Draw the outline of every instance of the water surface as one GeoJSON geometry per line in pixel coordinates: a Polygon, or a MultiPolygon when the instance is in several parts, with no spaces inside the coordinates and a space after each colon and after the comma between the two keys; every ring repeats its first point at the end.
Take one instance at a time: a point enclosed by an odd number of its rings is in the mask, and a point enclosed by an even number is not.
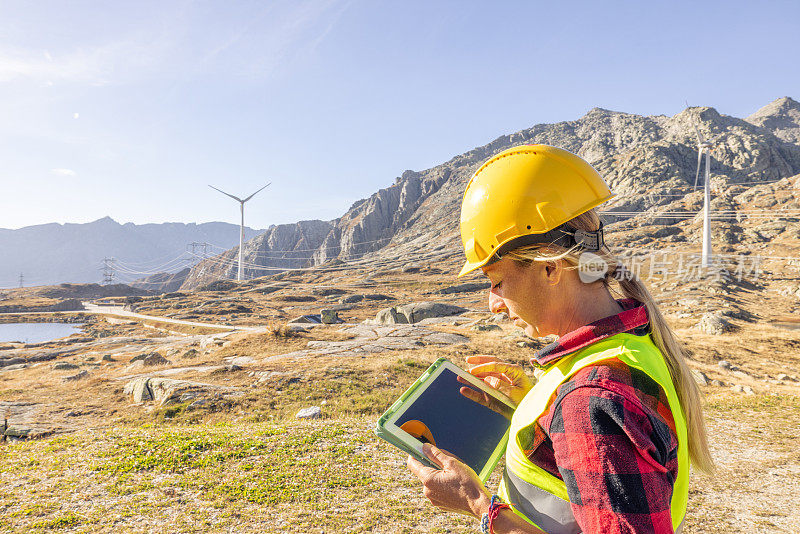
{"type": "Polygon", "coordinates": [[[0,342],[11,342],[15,341],[27,343],[38,343],[61,338],[80,332],[81,323],[9,323],[5,324],[0,324],[0,342]]]}

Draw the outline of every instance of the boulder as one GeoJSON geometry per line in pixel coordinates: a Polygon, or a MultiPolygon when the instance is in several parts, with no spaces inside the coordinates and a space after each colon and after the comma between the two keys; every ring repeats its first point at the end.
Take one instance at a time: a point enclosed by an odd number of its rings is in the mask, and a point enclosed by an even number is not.
{"type": "Polygon", "coordinates": [[[418,302],[384,309],[378,312],[373,322],[377,324],[407,324],[416,323],[425,319],[451,316],[464,313],[467,309],[462,307],[446,303],[438,302],[418,302]]]}
{"type": "Polygon", "coordinates": [[[142,402],[152,400],[161,406],[183,402],[205,395],[213,394],[226,388],[209,384],[158,377],[138,377],[127,383],[124,389],[125,395],[132,395],[134,402],[142,402]]]}
{"type": "Polygon", "coordinates": [[[107,354],[102,356],[101,360],[107,362],[112,362],[117,361],[110,355],[107,354]]]}
{"type": "Polygon", "coordinates": [[[694,327],[708,334],[715,335],[720,335],[732,330],[732,326],[730,322],[726,320],[720,312],[710,312],[712,313],[707,313],[702,316],[700,322],[694,327]]]}
{"type": "Polygon", "coordinates": [[[321,417],[321,408],[317,406],[313,406],[311,407],[303,408],[297,412],[296,417],[298,419],[315,419],[321,417]]]}
{"type": "Polygon", "coordinates": [[[377,324],[408,324],[408,318],[395,307],[381,309],[376,315],[374,322],[377,324]]]}
{"type": "Polygon", "coordinates": [[[25,358],[13,357],[8,358],[0,358],[0,369],[8,366],[15,365],[23,363],[26,363],[27,360],[25,358]]]}
{"type": "Polygon", "coordinates": [[[148,385],[150,378],[148,377],[139,377],[132,380],[125,385],[123,392],[126,395],[131,395],[133,398],[133,402],[138,403],[152,400],[153,397],[148,385]]]}
{"type": "Polygon", "coordinates": [[[332,309],[322,309],[320,312],[321,322],[324,324],[335,324],[343,322],[338,316],[337,311],[332,309]]]}
{"type": "Polygon", "coordinates": [[[477,331],[499,331],[503,329],[495,324],[478,324],[473,326],[472,325],[472,330],[477,331]]]}
{"type": "Polygon", "coordinates": [[[145,353],[139,354],[131,358],[129,362],[131,364],[144,359],[152,354],[158,354],[157,352],[154,352],[150,353],[145,353]]]}
{"type": "Polygon", "coordinates": [[[144,366],[169,365],[171,362],[156,352],[155,352],[148,355],[144,358],[142,360],[144,366]]]}
{"type": "Polygon", "coordinates": [[[705,386],[709,385],[709,381],[707,375],[701,371],[697,370],[691,370],[695,382],[699,385],[705,386]]]}
{"type": "Polygon", "coordinates": [[[417,302],[398,307],[398,311],[407,317],[408,323],[415,323],[426,318],[441,317],[445,317],[460,314],[468,310],[465,308],[447,303],[437,302],[417,302]]]}
{"type": "Polygon", "coordinates": [[[250,356],[242,355],[244,356],[240,356],[228,357],[224,359],[227,364],[239,367],[240,369],[242,365],[247,365],[252,363],[256,361],[256,359],[250,356]]]}
{"type": "Polygon", "coordinates": [[[490,320],[492,322],[497,323],[507,321],[509,320],[509,315],[504,312],[496,314],[493,314],[490,320]]]}
{"type": "Polygon", "coordinates": [[[69,382],[78,381],[89,377],[89,373],[85,370],[84,370],[74,375],[72,375],[62,378],[63,383],[64,382],[69,382]]]}
{"type": "Polygon", "coordinates": [[[72,370],[77,369],[80,367],[77,365],[72,363],[66,362],[58,362],[53,365],[53,369],[56,370],[72,370]]]}
{"type": "Polygon", "coordinates": [[[11,438],[12,441],[26,439],[31,433],[31,429],[22,427],[9,427],[4,430],[3,434],[4,438],[11,438]]]}
{"type": "Polygon", "coordinates": [[[187,350],[187,351],[183,353],[182,358],[184,358],[188,359],[197,357],[201,353],[196,349],[192,348],[187,350]]]}

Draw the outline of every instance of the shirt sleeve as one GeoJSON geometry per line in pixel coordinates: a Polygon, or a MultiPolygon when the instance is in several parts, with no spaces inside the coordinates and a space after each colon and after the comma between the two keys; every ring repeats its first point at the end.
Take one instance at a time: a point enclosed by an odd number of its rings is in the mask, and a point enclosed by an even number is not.
{"type": "Polygon", "coordinates": [[[558,469],[566,485],[575,517],[584,534],[645,533],[673,533],[670,509],[675,476],[677,472],[677,441],[670,433],[670,429],[658,414],[644,406],[638,397],[621,385],[612,388],[589,384],[574,388],[555,399],[548,434],[552,442],[558,469]]]}

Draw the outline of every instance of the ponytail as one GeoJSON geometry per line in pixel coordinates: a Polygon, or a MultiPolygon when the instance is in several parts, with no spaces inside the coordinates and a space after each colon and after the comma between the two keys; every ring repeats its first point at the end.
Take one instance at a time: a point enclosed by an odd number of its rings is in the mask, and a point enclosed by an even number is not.
{"type": "MultiPolygon", "coordinates": [[[[636,300],[645,306],[648,314],[652,340],[663,356],[669,370],[686,422],[688,434],[688,451],[691,462],[700,471],[710,474],[714,471],[714,463],[708,447],[707,434],[701,404],[701,393],[685,360],[685,353],[681,345],[670,328],[652,296],[639,277],[624,267],[620,260],[614,257],[606,246],[596,253],[608,264],[608,271],[602,283],[609,287],[613,280],[617,281],[624,296],[636,300]]],[[[554,245],[534,245],[519,248],[506,254],[513,259],[523,262],[565,260],[574,269],[578,268],[580,248],[574,247],[568,250],[554,245]]],[[[600,218],[593,209],[570,220],[567,224],[578,230],[595,231],[600,227],[600,218]]]]}
{"type": "Polygon", "coordinates": [[[707,434],[701,404],[701,392],[685,360],[685,353],[650,293],[640,279],[630,271],[624,270],[618,281],[624,295],[640,302],[646,306],[649,320],[652,340],[664,357],[682,408],[687,427],[689,456],[694,466],[704,473],[711,474],[715,467],[708,447],[707,434]]]}

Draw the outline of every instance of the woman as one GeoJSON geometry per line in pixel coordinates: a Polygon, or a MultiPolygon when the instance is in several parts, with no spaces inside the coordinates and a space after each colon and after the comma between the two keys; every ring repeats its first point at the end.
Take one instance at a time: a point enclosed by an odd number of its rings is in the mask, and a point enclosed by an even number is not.
{"type": "MultiPolygon", "coordinates": [[[[452,455],[429,444],[424,446],[425,454],[442,469],[432,469],[409,457],[408,467],[423,483],[425,496],[438,508],[476,516],[483,532],[611,533],[680,532],[685,514],[688,494],[689,459],[701,471],[711,472],[713,465],[707,445],[699,393],[678,343],[644,284],[611,255],[603,239],[602,225],[594,208],[613,196],[599,174],[584,160],[566,151],[543,145],[513,147],[487,160],[470,180],[462,203],[461,230],[467,261],[459,277],[480,268],[490,278],[489,307],[495,313],[504,312],[531,337],[558,336],[558,341],[538,351],[531,360],[539,379],[534,387],[522,368],[489,356],[467,357],[471,373],[508,395],[518,405],[512,419],[504,474],[497,495],[491,496],[472,471],[452,455]],[[610,291],[616,282],[626,298],[616,301],[610,291]]],[[[461,392],[479,401],[476,394],[465,388],[461,392]]]]}

